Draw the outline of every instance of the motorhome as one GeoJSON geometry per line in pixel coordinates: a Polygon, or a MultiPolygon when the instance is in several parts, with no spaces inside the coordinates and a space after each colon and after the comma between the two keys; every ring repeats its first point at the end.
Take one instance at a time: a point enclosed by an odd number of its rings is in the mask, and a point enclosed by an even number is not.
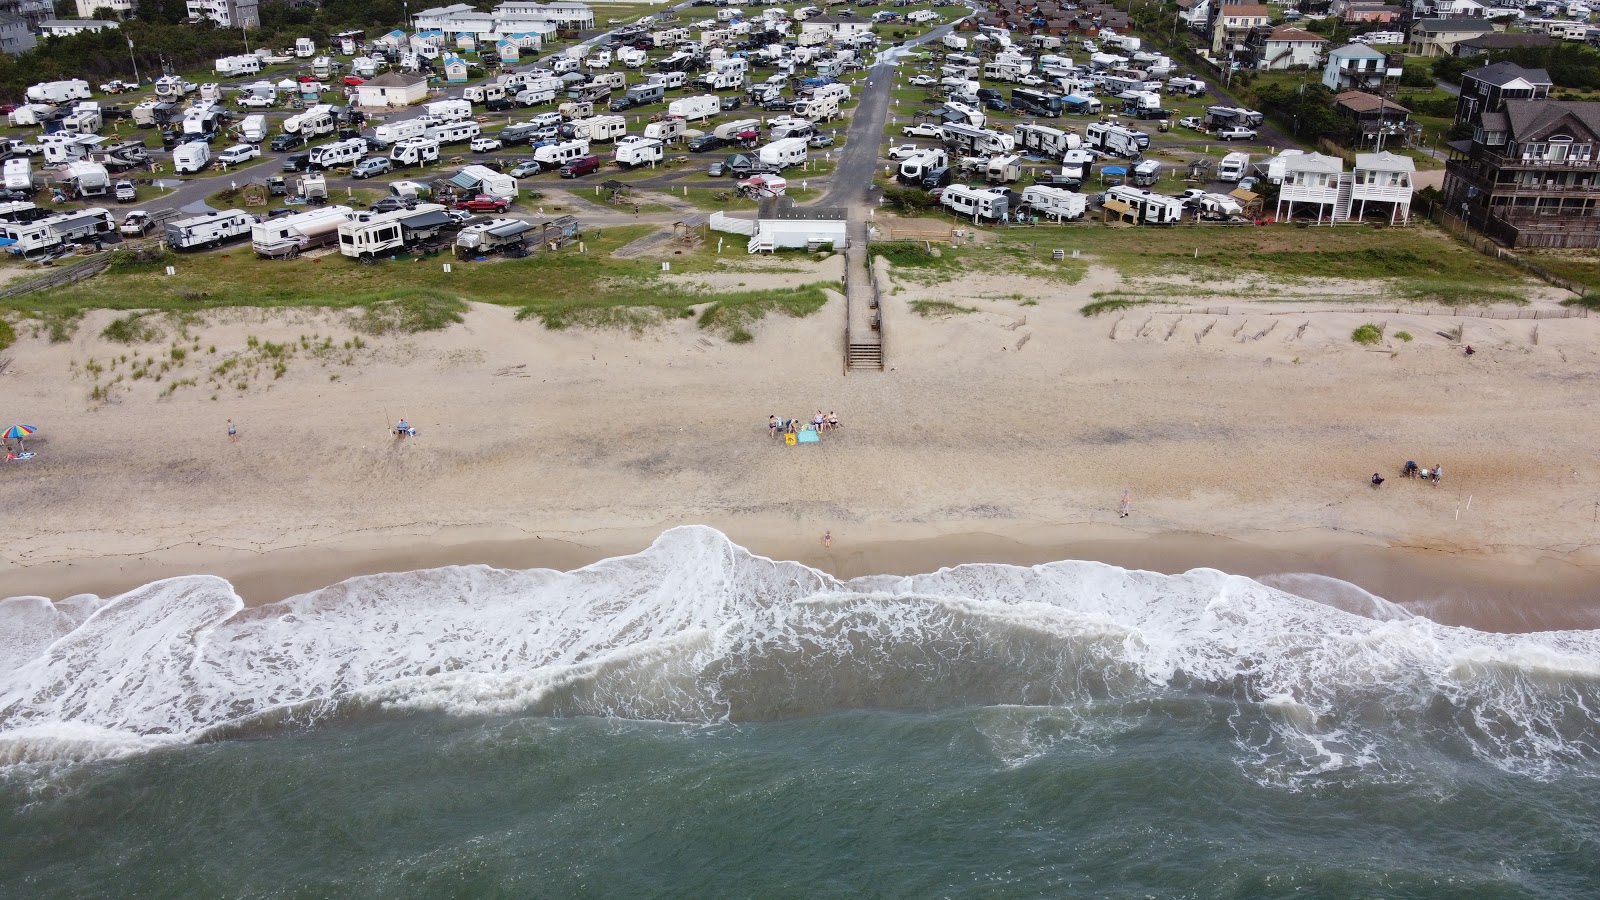
{"type": "Polygon", "coordinates": [[[1051,118],[1062,116],[1064,108],[1061,96],[1038,90],[1019,88],[1012,91],[1011,106],[1020,113],[1051,118]]]}
{"type": "Polygon", "coordinates": [[[361,138],[352,138],[312,148],[309,152],[308,167],[312,169],[320,169],[324,170],[352,164],[365,156],[367,149],[366,141],[361,138]]]}
{"type": "Polygon", "coordinates": [[[1064,188],[1041,185],[1032,185],[1024,188],[1021,194],[1021,205],[1030,209],[1047,218],[1062,221],[1075,220],[1082,217],[1087,207],[1087,196],[1064,188]]]}
{"type": "Polygon", "coordinates": [[[1091,148],[1107,154],[1130,158],[1138,154],[1150,144],[1148,135],[1111,123],[1096,122],[1085,126],[1085,143],[1091,148]]]}
{"type": "Polygon", "coordinates": [[[260,57],[253,55],[246,55],[223,57],[215,60],[214,67],[216,74],[225,77],[237,77],[243,75],[259,74],[261,67],[260,57]]]}
{"type": "Polygon", "coordinates": [[[294,47],[293,55],[298,58],[310,58],[315,54],[316,50],[315,44],[310,38],[304,37],[300,37],[296,39],[294,47]]]}
{"type": "Polygon", "coordinates": [[[25,91],[25,99],[31,102],[44,104],[59,105],[75,100],[89,99],[91,94],[88,82],[81,79],[72,79],[34,84],[25,91]]]}
{"type": "Polygon", "coordinates": [[[952,214],[960,216],[970,216],[975,222],[981,219],[988,219],[994,221],[1004,221],[1008,215],[1008,198],[1006,194],[983,188],[970,187],[965,185],[952,184],[944,188],[940,196],[940,205],[950,210],[952,214]]]}
{"type": "Polygon", "coordinates": [[[1258,128],[1264,123],[1264,115],[1257,111],[1235,107],[1213,106],[1207,108],[1204,117],[1205,124],[1211,128],[1240,127],[1258,128]]]}
{"type": "Polygon", "coordinates": [[[210,163],[210,146],[200,140],[178,145],[173,152],[173,167],[174,173],[179,175],[203,172],[210,163]]]}
{"type": "Polygon", "coordinates": [[[645,127],[643,133],[644,137],[661,141],[665,143],[674,143],[680,140],[686,135],[687,127],[685,119],[676,117],[671,117],[649,123],[645,127]]]}
{"type": "Polygon", "coordinates": [[[1103,106],[1102,102],[1098,99],[1081,94],[1074,93],[1063,97],[1063,107],[1065,112],[1072,115],[1097,116],[1102,112],[1103,106]]]}
{"type": "Polygon", "coordinates": [[[668,105],[668,115],[680,117],[688,121],[702,121],[718,113],[721,108],[720,98],[715,95],[699,95],[672,100],[668,105]]]}
{"type": "Polygon", "coordinates": [[[898,180],[906,184],[919,185],[932,170],[949,166],[948,152],[943,148],[925,148],[902,160],[897,175],[898,180]]]}
{"type": "Polygon", "coordinates": [[[424,113],[436,121],[444,122],[470,119],[474,116],[471,102],[463,99],[446,99],[437,101],[428,102],[423,104],[424,113]]]}
{"type": "Polygon", "coordinates": [[[427,126],[426,137],[441,145],[445,145],[469,142],[481,134],[481,128],[477,122],[473,121],[432,122],[427,126]]]}
{"type": "Polygon", "coordinates": [[[380,147],[386,147],[394,145],[406,140],[425,136],[428,122],[421,117],[379,125],[374,131],[374,142],[380,147]]]}
{"type": "Polygon", "coordinates": [[[1221,181],[1235,183],[1241,180],[1250,169],[1250,154],[1243,152],[1229,152],[1219,163],[1217,169],[1217,178],[1221,181]]]}
{"type": "Polygon", "coordinates": [[[438,141],[423,136],[404,139],[395,143],[391,149],[389,158],[395,167],[422,165],[438,161],[440,154],[440,145],[438,141]]]}
{"type": "Polygon", "coordinates": [[[370,260],[384,254],[403,251],[426,239],[436,236],[450,220],[443,205],[423,202],[412,209],[381,213],[359,212],[338,227],[340,252],[349,257],[370,260]]]}
{"type": "Polygon", "coordinates": [[[781,169],[806,163],[808,147],[806,138],[796,137],[777,139],[759,149],[758,157],[761,162],[781,169]]]}
{"type": "Polygon", "coordinates": [[[997,184],[1015,182],[1021,175],[1020,157],[1015,155],[1001,155],[989,158],[984,168],[985,181],[991,184],[997,184]]]}
{"type": "Polygon", "coordinates": [[[298,134],[309,140],[321,135],[332,133],[335,127],[332,106],[325,104],[318,104],[284,120],[283,129],[284,134],[298,134]]]}
{"type": "Polygon", "coordinates": [[[626,133],[627,120],[620,116],[596,116],[591,118],[576,120],[561,127],[562,137],[586,140],[590,142],[602,142],[613,141],[626,133]]]}
{"type": "Polygon", "coordinates": [[[100,236],[115,231],[115,223],[110,211],[102,208],[88,208],[22,222],[0,223],[0,237],[13,241],[5,248],[11,253],[26,256],[60,249],[66,245],[86,240],[99,240],[100,236]]]}
{"type": "Polygon", "coordinates": [[[308,250],[337,242],[339,227],[350,220],[355,212],[351,207],[334,205],[265,220],[254,225],[251,230],[252,248],[261,258],[293,258],[308,250]]]}
{"type": "Polygon", "coordinates": [[[1067,150],[1080,145],[1080,137],[1073,133],[1047,126],[1030,123],[1022,123],[1015,126],[1016,149],[1023,151],[1030,151],[1038,155],[1053,159],[1058,158],[1067,150]]]}
{"type": "Polygon", "coordinates": [[[534,148],[533,158],[545,171],[557,169],[569,162],[589,154],[589,142],[585,140],[571,140],[553,144],[548,144],[534,148]]]}
{"type": "Polygon", "coordinates": [[[517,255],[524,251],[528,236],[537,226],[527,221],[511,218],[493,218],[488,221],[470,224],[461,229],[456,238],[455,245],[456,255],[463,259],[480,256],[494,252],[502,252],[517,255]]]}
{"type": "Polygon", "coordinates": [[[330,77],[333,71],[333,62],[330,57],[324,55],[316,57],[312,60],[312,76],[320,80],[324,80],[330,77]]]}
{"type": "Polygon", "coordinates": [[[1120,204],[1135,221],[1142,224],[1172,224],[1181,220],[1183,207],[1181,198],[1157,194],[1145,189],[1119,185],[1108,189],[1102,197],[1102,205],[1117,212],[1112,203],[1120,204]]]}
{"type": "Polygon", "coordinates": [[[955,124],[942,126],[941,132],[944,142],[957,153],[963,155],[988,155],[1009,153],[1014,150],[1015,140],[1013,136],[977,127],[955,124]]]}
{"type": "Polygon", "coordinates": [[[612,159],[621,167],[628,168],[661,162],[665,158],[664,144],[658,140],[636,136],[630,136],[618,142],[612,159]]]}
{"type": "Polygon", "coordinates": [[[166,243],[172,250],[187,250],[216,247],[250,235],[256,223],[256,217],[242,210],[234,209],[206,214],[168,223],[164,230],[166,243]]]}
{"type": "Polygon", "coordinates": [[[264,115],[254,114],[244,118],[236,130],[240,139],[247,143],[258,144],[266,138],[267,132],[266,119],[264,115]]]}
{"type": "Polygon", "coordinates": [[[153,86],[156,96],[163,99],[172,100],[180,99],[190,93],[194,92],[197,88],[196,84],[176,75],[167,75],[156,79],[153,86]]]}

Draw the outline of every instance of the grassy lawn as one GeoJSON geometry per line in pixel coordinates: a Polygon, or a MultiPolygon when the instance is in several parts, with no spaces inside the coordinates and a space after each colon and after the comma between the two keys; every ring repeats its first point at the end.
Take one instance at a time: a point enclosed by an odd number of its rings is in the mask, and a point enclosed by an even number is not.
{"type": "Polygon", "coordinates": [[[1577,250],[1518,250],[1519,254],[1529,261],[1546,269],[1558,276],[1585,285],[1589,290],[1584,305],[1593,306],[1596,301],[1600,301],[1600,252],[1577,250]]]}
{"type": "MultiPolygon", "coordinates": [[[[172,255],[141,262],[121,256],[105,274],[65,288],[21,297],[0,305],[14,319],[48,322],[70,321],[86,309],[150,310],[182,315],[219,307],[310,307],[359,309],[360,328],[373,333],[445,327],[457,320],[463,299],[516,307],[521,318],[539,320],[552,329],[571,325],[618,326],[636,329],[667,319],[699,316],[703,326],[734,341],[749,339],[749,325],[770,311],[803,316],[826,302],[820,285],[800,285],[782,291],[703,294],[662,283],[659,258],[618,259],[611,252],[657,230],[652,226],[610,227],[585,236],[585,253],[574,246],[555,253],[538,253],[525,259],[454,265],[450,274],[439,265],[449,257],[388,261],[368,266],[342,256],[263,262],[244,246],[220,253],[172,255]],[[166,277],[164,266],[175,265],[178,275],[166,277]]],[[[726,267],[710,242],[671,253],[674,273],[715,271],[726,267]]],[[[743,253],[728,258],[746,263],[743,253]]]]}

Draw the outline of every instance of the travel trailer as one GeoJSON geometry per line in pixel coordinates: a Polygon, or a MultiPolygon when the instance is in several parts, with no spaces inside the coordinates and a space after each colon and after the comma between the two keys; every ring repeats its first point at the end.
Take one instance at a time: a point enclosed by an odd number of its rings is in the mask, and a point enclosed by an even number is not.
{"type": "Polygon", "coordinates": [[[215,60],[214,69],[217,74],[226,78],[257,74],[261,71],[261,63],[260,58],[254,55],[235,56],[223,57],[215,60]]]}
{"type": "Polygon", "coordinates": [[[308,167],[312,169],[328,169],[355,163],[366,155],[367,147],[366,141],[361,138],[352,138],[312,148],[309,152],[308,167]]]}
{"type": "Polygon", "coordinates": [[[267,132],[266,118],[258,113],[244,118],[236,130],[240,139],[247,143],[258,144],[265,139],[267,132]]]}
{"type": "Polygon", "coordinates": [[[1075,220],[1082,217],[1087,207],[1087,198],[1082,194],[1067,189],[1042,185],[1033,185],[1024,188],[1021,194],[1021,204],[1026,207],[1047,218],[1059,221],[1075,220]]]}
{"type": "Polygon", "coordinates": [[[558,143],[542,145],[534,149],[533,158],[545,170],[557,169],[569,162],[589,154],[589,144],[587,140],[571,140],[558,143]]]}
{"type": "Polygon", "coordinates": [[[374,142],[380,147],[388,147],[399,143],[403,141],[425,136],[428,122],[422,118],[414,118],[397,122],[381,124],[374,129],[374,142]]]}
{"type": "Polygon", "coordinates": [[[805,137],[789,137],[776,140],[760,148],[757,155],[761,162],[781,169],[806,163],[808,147],[805,137]]]}
{"type": "Polygon", "coordinates": [[[331,105],[317,104],[296,115],[287,118],[283,124],[283,133],[288,134],[299,134],[308,140],[334,131],[334,123],[331,105]]]}
{"type": "Polygon", "coordinates": [[[626,133],[627,120],[620,116],[597,116],[571,122],[561,128],[562,135],[568,138],[586,140],[590,142],[602,142],[615,140],[626,133]]]}
{"type": "Polygon", "coordinates": [[[444,122],[471,119],[473,115],[472,102],[462,99],[447,99],[422,104],[426,115],[439,122],[444,122]]]}
{"type": "Polygon", "coordinates": [[[619,141],[614,152],[613,159],[620,166],[627,168],[662,162],[665,155],[664,146],[661,141],[637,136],[630,136],[619,141]]]}
{"type": "Polygon", "coordinates": [[[183,219],[168,223],[164,229],[166,242],[172,250],[187,250],[216,247],[249,236],[256,223],[256,217],[242,210],[234,209],[183,219]]]}
{"type": "Polygon", "coordinates": [[[157,78],[153,85],[155,93],[158,98],[169,100],[177,100],[198,89],[196,84],[176,75],[169,75],[157,78]]]}
{"type": "Polygon", "coordinates": [[[1053,159],[1059,158],[1067,150],[1077,147],[1081,141],[1077,134],[1050,127],[1029,123],[1022,123],[1015,126],[1016,149],[1020,151],[1029,151],[1053,159]]]}
{"type": "Polygon", "coordinates": [[[967,125],[951,124],[942,127],[941,131],[944,142],[957,154],[986,156],[1013,152],[1015,145],[1015,138],[1011,135],[967,125]]]}
{"type": "Polygon", "coordinates": [[[644,128],[643,136],[667,143],[672,143],[682,139],[687,130],[685,120],[677,117],[671,117],[649,123],[644,128]]]}
{"type": "Polygon", "coordinates": [[[737,135],[748,132],[759,132],[761,125],[760,121],[753,119],[741,119],[719,124],[713,130],[713,135],[718,138],[730,142],[736,140],[737,135]]]}
{"type": "Polygon", "coordinates": [[[3,169],[4,189],[12,191],[32,192],[35,188],[32,179],[31,160],[26,157],[17,157],[4,160],[3,169]]]}
{"type": "Polygon", "coordinates": [[[432,203],[420,203],[414,209],[380,213],[360,212],[339,226],[339,244],[341,253],[346,256],[371,261],[381,255],[403,251],[437,235],[451,220],[443,205],[432,203]]]}
{"type": "Polygon", "coordinates": [[[1009,183],[1017,180],[1021,175],[1020,157],[1013,155],[1003,155],[990,158],[985,165],[984,174],[986,182],[993,184],[1009,183]]]}
{"type": "Polygon", "coordinates": [[[396,167],[420,165],[438,161],[440,154],[439,141],[424,137],[415,137],[402,140],[392,146],[389,158],[396,167]]]}
{"type": "Polygon", "coordinates": [[[676,99],[670,102],[668,106],[668,115],[679,117],[687,121],[702,121],[720,112],[721,106],[720,98],[715,95],[701,95],[676,99]]]}
{"type": "Polygon", "coordinates": [[[105,166],[85,160],[80,160],[69,164],[61,180],[67,185],[73,195],[77,197],[92,197],[105,195],[111,187],[111,178],[105,166]]]}
{"type": "Polygon", "coordinates": [[[180,175],[197,173],[206,169],[210,161],[210,147],[202,141],[193,141],[177,146],[173,152],[173,167],[174,173],[180,175]]]}
{"type": "Polygon", "coordinates": [[[518,192],[518,184],[516,179],[486,166],[473,164],[462,167],[450,180],[453,185],[471,194],[484,194],[498,198],[516,199],[518,192]]]}
{"type": "Polygon", "coordinates": [[[537,227],[532,223],[514,218],[495,218],[488,221],[467,225],[458,233],[455,244],[455,251],[458,258],[466,259],[496,252],[518,255],[525,251],[527,235],[537,227]]]}
{"type": "Polygon", "coordinates": [[[1129,173],[1128,184],[1139,187],[1150,187],[1156,184],[1159,179],[1162,166],[1160,160],[1150,159],[1144,159],[1133,166],[1129,173]]]}
{"type": "Polygon", "coordinates": [[[478,123],[474,121],[451,121],[431,123],[427,126],[426,137],[442,145],[454,144],[468,142],[480,135],[481,129],[478,123]]]}
{"type": "Polygon", "coordinates": [[[940,204],[955,215],[971,217],[975,222],[981,219],[988,219],[994,221],[1004,221],[1008,215],[1008,199],[1005,194],[984,188],[976,188],[963,185],[952,184],[944,188],[940,196],[940,204]]]}
{"type": "Polygon", "coordinates": [[[88,82],[80,79],[74,79],[40,83],[30,86],[25,93],[25,99],[33,103],[61,105],[74,100],[89,99],[91,94],[88,82]]]}
{"type": "Polygon", "coordinates": [[[0,223],[0,238],[7,238],[13,242],[5,248],[13,254],[28,256],[60,249],[66,245],[86,240],[99,240],[100,236],[114,231],[115,225],[111,212],[102,208],[88,208],[23,222],[0,223]]]}
{"type": "Polygon", "coordinates": [[[949,164],[948,153],[942,148],[927,148],[901,161],[897,177],[902,183],[915,185],[920,184],[929,173],[935,169],[945,167],[949,164]]]}
{"type": "Polygon", "coordinates": [[[1085,126],[1085,142],[1090,148],[1107,154],[1129,158],[1136,156],[1149,145],[1148,135],[1115,124],[1096,122],[1085,126]]]}
{"type": "Polygon", "coordinates": [[[1181,221],[1183,209],[1181,198],[1157,194],[1150,191],[1129,186],[1116,186],[1107,190],[1102,197],[1102,205],[1110,209],[1113,202],[1121,204],[1128,210],[1126,214],[1133,217],[1139,224],[1171,224],[1181,221]]]}
{"type": "Polygon", "coordinates": [[[307,211],[265,220],[254,225],[251,232],[253,250],[263,258],[293,258],[306,250],[334,243],[338,238],[338,228],[353,216],[355,210],[345,206],[326,206],[307,211]]]}
{"type": "Polygon", "coordinates": [[[619,111],[631,108],[650,105],[664,101],[665,86],[648,84],[639,84],[628,88],[624,95],[616,98],[611,101],[610,107],[612,111],[619,111]]]}

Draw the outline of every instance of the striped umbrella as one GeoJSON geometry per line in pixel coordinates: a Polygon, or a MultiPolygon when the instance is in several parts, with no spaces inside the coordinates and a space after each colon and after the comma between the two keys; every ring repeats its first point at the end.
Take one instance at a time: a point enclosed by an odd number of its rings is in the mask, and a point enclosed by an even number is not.
{"type": "Polygon", "coordinates": [[[32,435],[38,431],[36,427],[25,424],[15,424],[4,432],[3,438],[7,440],[14,440],[18,441],[19,449],[23,447],[23,440],[27,437],[32,435]]]}

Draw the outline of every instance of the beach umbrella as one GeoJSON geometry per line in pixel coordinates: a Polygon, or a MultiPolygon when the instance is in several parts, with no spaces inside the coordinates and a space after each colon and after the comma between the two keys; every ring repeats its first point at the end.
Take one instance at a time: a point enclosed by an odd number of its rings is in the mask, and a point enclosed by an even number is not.
{"type": "Polygon", "coordinates": [[[15,424],[4,432],[3,437],[7,440],[17,440],[19,445],[19,450],[23,445],[22,443],[25,438],[34,434],[37,430],[34,426],[23,424],[15,424]]]}

